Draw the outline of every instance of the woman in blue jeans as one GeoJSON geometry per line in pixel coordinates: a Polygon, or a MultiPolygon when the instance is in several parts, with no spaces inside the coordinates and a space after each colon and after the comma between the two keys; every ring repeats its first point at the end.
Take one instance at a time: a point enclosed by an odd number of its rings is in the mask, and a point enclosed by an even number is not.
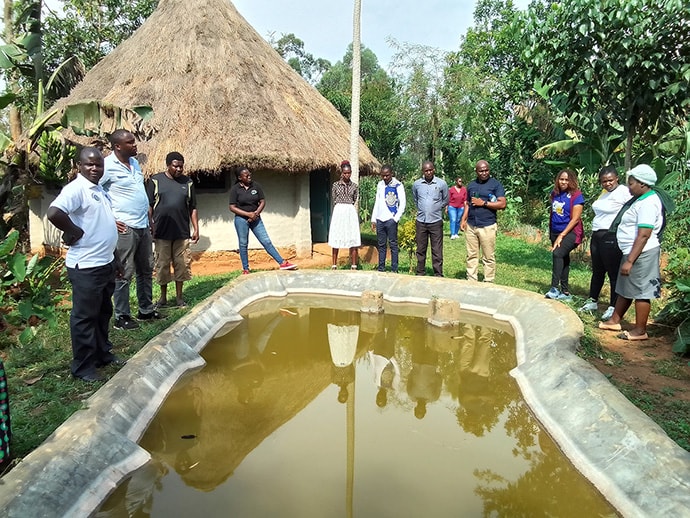
{"type": "Polygon", "coordinates": [[[446,209],[450,222],[450,239],[458,239],[460,229],[460,225],[467,200],[467,189],[463,186],[463,182],[462,178],[458,177],[454,185],[449,190],[449,204],[446,209]]]}
{"type": "Polygon", "coordinates": [[[251,172],[246,168],[239,168],[237,175],[237,183],[232,186],[230,193],[229,210],[235,214],[234,224],[238,236],[239,250],[244,274],[249,274],[248,247],[249,231],[251,231],[269,255],[278,263],[281,270],[296,270],[297,266],[282,258],[272,243],[261,219],[260,215],[265,206],[265,198],[261,185],[252,180],[251,172]]]}

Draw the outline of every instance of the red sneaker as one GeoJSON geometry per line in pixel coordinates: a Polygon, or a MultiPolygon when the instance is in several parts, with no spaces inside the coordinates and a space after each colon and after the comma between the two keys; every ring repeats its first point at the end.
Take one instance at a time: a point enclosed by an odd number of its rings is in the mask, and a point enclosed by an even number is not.
{"type": "Polygon", "coordinates": [[[242,275],[246,275],[250,274],[250,270],[243,270],[242,273],[242,275]]]}
{"type": "Polygon", "coordinates": [[[282,270],[292,270],[297,269],[297,265],[291,263],[286,260],[282,262],[279,267],[282,270]]]}

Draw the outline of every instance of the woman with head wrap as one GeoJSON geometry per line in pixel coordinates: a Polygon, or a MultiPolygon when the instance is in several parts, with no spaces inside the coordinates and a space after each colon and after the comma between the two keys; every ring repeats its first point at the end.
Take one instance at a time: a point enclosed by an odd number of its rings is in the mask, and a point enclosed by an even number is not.
{"type": "Polygon", "coordinates": [[[657,179],[655,172],[649,165],[639,165],[628,172],[627,177],[628,187],[632,196],[631,200],[623,206],[612,226],[612,231],[615,229],[618,244],[623,254],[616,286],[617,298],[613,314],[610,319],[598,325],[603,329],[617,331],[622,330],[620,322],[634,300],[635,304],[635,323],[633,328],[619,334],[617,337],[628,340],[647,340],[647,323],[651,307],[651,299],[660,297],[661,290],[660,269],[660,236],[665,224],[665,212],[673,209],[665,204],[655,186],[657,179]]]}

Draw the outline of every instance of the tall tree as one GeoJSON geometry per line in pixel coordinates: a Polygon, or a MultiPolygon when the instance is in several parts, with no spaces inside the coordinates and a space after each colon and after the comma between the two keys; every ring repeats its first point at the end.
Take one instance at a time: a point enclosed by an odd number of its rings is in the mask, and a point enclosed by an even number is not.
{"type": "Polygon", "coordinates": [[[523,33],[527,46],[523,53],[531,78],[549,88],[553,104],[559,104],[579,131],[588,134],[622,132],[626,139],[625,167],[630,168],[633,143],[636,136],[654,139],[668,131],[688,116],[690,105],[690,4],[682,0],[566,0],[552,4],[545,12],[537,6],[530,7],[523,33]]]}
{"type": "Polygon", "coordinates": [[[445,134],[446,142],[453,143],[453,136],[461,140],[460,152],[467,157],[480,156],[489,159],[501,153],[502,137],[516,113],[516,107],[525,105],[529,89],[525,77],[525,69],[520,54],[520,42],[516,35],[515,25],[518,12],[512,0],[479,0],[475,7],[473,24],[462,38],[459,50],[448,54],[442,93],[447,111],[445,134]]]}
{"type": "Polygon", "coordinates": [[[277,40],[274,39],[274,34],[269,35],[269,42],[282,58],[298,73],[312,85],[318,84],[323,74],[331,67],[331,63],[327,60],[323,58],[316,58],[305,50],[304,42],[292,33],[284,34],[277,40]]]}
{"type": "Polygon", "coordinates": [[[64,61],[74,56],[78,57],[87,71],[135,31],[157,7],[159,0],[63,0],[63,13],[49,12],[44,18],[44,59],[48,70],[52,72],[64,61]]]}
{"type": "Polygon", "coordinates": [[[396,51],[391,61],[392,73],[395,79],[397,92],[400,98],[400,117],[403,122],[402,135],[402,146],[405,150],[407,163],[414,166],[416,174],[422,161],[428,159],[435,161],[438,174],[443,174],[443,155],[441,149],[441,130],[444,113],[443,100],[440,94],[443,83],[445,60],[445,53],[438,48],[399,42],[391,39],[389,43],[396,51]]]}
{"type": "MultiPolygon", "coordinates": [[[[395,90],[393,81],[379,64],[376,55],[369,49],[362,45],[361,56],[361,102],[360,133],[373,154],[381,160],[392,161],[400,152],[401,124],[399,100],[395,90]]],[[[343,58],[326,71],[316,88],[350,121],[352,77],[352,50],[351,45],[343,58]]]]}

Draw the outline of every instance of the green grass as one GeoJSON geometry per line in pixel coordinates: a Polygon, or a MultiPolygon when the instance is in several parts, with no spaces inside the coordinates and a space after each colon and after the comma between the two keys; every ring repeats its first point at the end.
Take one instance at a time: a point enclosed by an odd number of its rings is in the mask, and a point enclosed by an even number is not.
{"type": "Polygon", "coordinates": [[[618,389],[634,404],[653,419],[668,435],[674,441],[683,448],[690,451],[690,402],[665,397],[661,395],[647,392],[636,387],[613,381],[618,389]]]}
{"type": "Polygon", "coordinates": [[[686,360],[682,358],[676,357],[677,358],[672,358],[655,361],[653,372],[673,379],[682,380],[688,378],[687,371],[686,360]]]}
{"type": "MultiPolygon", "coordinates": [[[[20,459],[39,445],[63,422],[73,413],[82,407],[85,401],[101,384],[87,385],[73,378],[70,373],[71,345],[69,330],[69,313],[66,307],[59,311],[58,323],[54,328],[42,327],[31,344],[23,346],[8,345],[8,336],[4,338],[4,362],[7,373],[10,396],[12,427],[12,456],[20,459]]],[[[147,342],[184,315],[186,310],[166,307],[164,319],[142,323],[138,329],[129,331],[112,330],[110,337],[114,345],[114,353],[128,359],[144,346],[147,342]]],[[[239,272],[218,275],[195,277],[184,285],[185,298],[190,308],[203,300],[236,277],[239,272]]],[[[113,375],[118,367],[109,367],[104,373],[113,375]]],[[[154,284],[154,301],[159,294],[158,287],[154,284]]],[[[131,307],[137,307],[133,298],[131,307]]]]}

